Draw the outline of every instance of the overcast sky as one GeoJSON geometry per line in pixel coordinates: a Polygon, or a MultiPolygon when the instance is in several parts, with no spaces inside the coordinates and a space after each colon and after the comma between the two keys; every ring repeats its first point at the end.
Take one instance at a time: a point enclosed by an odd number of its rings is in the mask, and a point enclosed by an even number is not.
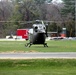
{"type": "Polygon", "coordinates": [[[59,3],[63,1],[61,0],[53,0],[53,2],[58,2],[59,3]]]}
{"type": "MultiPolygon", "coordinates": [[[[53,2],[63,2],[60,0],[53,0],[53,2]]],[[[0,1],[1,1],[2,0],[0,0],[0,1]]]]}

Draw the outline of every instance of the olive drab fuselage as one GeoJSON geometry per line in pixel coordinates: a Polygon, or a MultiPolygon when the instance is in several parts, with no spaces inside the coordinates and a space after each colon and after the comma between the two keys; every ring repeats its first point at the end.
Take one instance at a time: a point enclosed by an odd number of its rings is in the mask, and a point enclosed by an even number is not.
{"type": "Polygon", "coordinates": [[[42,22],[44,21],[36,21],[33,25],[32,29],[29,29],[29,43],[26,44],[26,48],[28,45],[29,47],[33,44],[43,44],[45,46],[43,47],[48,47],[47,44],[46,42],[45,44],[46,34],[46,27],[44,23],[42,22]]]}

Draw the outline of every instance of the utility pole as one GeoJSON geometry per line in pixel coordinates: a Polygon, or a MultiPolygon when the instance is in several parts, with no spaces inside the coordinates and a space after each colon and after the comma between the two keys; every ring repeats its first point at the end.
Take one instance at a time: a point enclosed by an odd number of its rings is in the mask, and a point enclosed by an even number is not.
{"type": "Polygon", "coordinates": [[[75,1],[75,38],[76,36],[76,0],[75,1]]]}

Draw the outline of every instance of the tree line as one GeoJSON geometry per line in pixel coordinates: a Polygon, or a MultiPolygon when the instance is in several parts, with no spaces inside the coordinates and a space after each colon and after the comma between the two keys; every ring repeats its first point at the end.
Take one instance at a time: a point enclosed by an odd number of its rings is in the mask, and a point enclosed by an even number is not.
{"type": "Polygon", "coordinates": [[[67,29],[67,36],[75,36],[75,0],[63,0],[63,3],[55,4],[52,3],[52,0],[4,0],[0,1],[0,37],[5,37],[7,35],[12,34],[10,33],[16,34],[16,30],[22,28],[26,28],[31,26],[28,24],[20,24],[27,21],[31,21],[39,19],[40,20],[53,21],[53,23],[49,23],[48,31],[58,31],[59,34],[61,32],[63,27],[66,27],[67,29]]]}

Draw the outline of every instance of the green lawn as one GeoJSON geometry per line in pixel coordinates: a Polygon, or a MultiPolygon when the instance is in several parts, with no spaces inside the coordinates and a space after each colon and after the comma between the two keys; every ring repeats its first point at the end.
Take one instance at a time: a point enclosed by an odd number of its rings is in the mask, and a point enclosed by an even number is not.
{"type": "Polygon", "coordinates": [[[47,43],[49,47],[45,47],[42,45],[33,45],[29,48],[26,48],[25,45],[26,41],[0,41],[0,52],[22,52],[20,51],[25,52],[76,52],[76,41],[68,40],[62,41],[64,40],[49,40],[51,41],[47,41],[47,43]]]}
{"type": "Polygon", "coordinates": [[[39,60],[41,59],[36,60],[38,59],[35,59],[31,60],[0,60],[0,75],[76,75],[76,59],[45,59],[39,60]]]}
{"type": "MultiPolygon", "coordinates": [[[[35,59],[21,60],[8,60],[10,59],[6,60],[0,59],[0,75],[76,75],[76,59],[41,59],[43,60],[39,59],[35,59]]],[[[47,41],[49,47],[43,47],[43,45],[33,45],[29,48],[26,48],[25,45],[26,41],[0,41],[0,52],[76,52],[76,41],[69,40],[65,41],[61,40],[56,40],[56,41],[54,40],[50,40],[52,41],[47,41]]]]}

